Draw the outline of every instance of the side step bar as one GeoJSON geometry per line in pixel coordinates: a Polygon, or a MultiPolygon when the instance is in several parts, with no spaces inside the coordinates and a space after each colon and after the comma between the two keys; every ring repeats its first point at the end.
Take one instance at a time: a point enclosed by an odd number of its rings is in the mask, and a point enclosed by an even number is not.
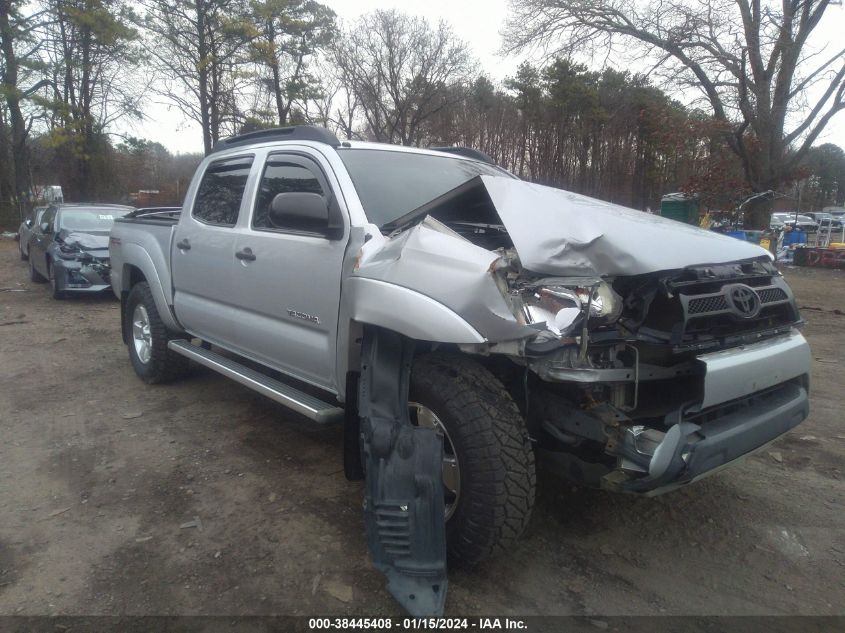
{"type": "Polygon", "coordinates": [[[265,396],[318,423],[323,424],[342,420],[344,415],[343,409],[274,379],[217,353],[194,345],[183,339],[168,341],[169,349],[219,373],[265,396]]]}

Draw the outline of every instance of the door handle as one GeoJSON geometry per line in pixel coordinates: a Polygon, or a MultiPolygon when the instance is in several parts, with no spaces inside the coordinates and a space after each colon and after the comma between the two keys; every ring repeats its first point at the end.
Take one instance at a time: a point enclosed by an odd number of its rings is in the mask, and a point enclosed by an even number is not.
{"type": "Polygon", "coordinates": [[[190,250],[191,246],[189,240],[185,238],[176,244],[176,247],[181,250],[190,250]]]}
{"type": "Polygon", "coordinates": [[[240,260],[251,261],[256,261],[256,256],[248,246],[242,250],[235,253],[235,257],[240,260]]]}

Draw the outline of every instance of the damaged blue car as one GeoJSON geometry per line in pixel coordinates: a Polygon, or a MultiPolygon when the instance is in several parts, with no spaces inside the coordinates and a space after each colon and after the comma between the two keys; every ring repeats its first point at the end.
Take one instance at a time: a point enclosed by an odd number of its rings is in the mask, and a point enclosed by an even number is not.
{"type": "Polygon", "coordinates": [[[122,217],[135,209],[129,206],[106,204],[62,204],[49,207],[44,213],[38,226],[34,227],[28,246],[31,280],[37,282],[49,281],[53,299],[61,299],[72,294],[96,294],[110,289],[109,232],[116,218],[122,217]]]}

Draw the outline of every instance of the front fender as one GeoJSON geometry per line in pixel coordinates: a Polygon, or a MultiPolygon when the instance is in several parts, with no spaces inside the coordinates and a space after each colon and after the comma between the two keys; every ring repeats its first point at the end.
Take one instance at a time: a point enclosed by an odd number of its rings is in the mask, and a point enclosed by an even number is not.
{"type": "Polygon", "coordinates": [[[120,272],[120,290],[131,291],[130,283],[133,266],[139,270],[149,285],[159,314],[167,328],[178,332],[182,330],[172,311],[169,299],[158,271],[152,259],[146,250],[136,243],[123,243],[121,253],[121,258],[124,263],[120,272]]]}
{"type": "Polygon", "coordinates": [[[388,329],[415,340],[462,344],[485,343],[485,338],[465,320],[446,306],[427,296],[407,288],[386,282],[365,278],[353,277],[348,280],[348,290],[351,300],[350,317],[356,321],[388,329]]]}

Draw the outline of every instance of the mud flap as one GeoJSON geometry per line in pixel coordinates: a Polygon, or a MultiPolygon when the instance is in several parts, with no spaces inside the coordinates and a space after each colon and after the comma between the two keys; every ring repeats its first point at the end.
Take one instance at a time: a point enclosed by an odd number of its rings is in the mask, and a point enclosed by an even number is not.
{"type": "Polygon", "coordinates": [[[433,429],[419,428],[412,425],[408,414],[408,394],[414,343],[399,334],[370,327],[364,336],[359,396],[362,442],[366,470],[365,483],[365,516],[368,544],[374,564],[387,576],[387,589],[409,614],[420,617],[442,615],[447,591],[445,513],[442,479],[442,440],[433,429]]]}

